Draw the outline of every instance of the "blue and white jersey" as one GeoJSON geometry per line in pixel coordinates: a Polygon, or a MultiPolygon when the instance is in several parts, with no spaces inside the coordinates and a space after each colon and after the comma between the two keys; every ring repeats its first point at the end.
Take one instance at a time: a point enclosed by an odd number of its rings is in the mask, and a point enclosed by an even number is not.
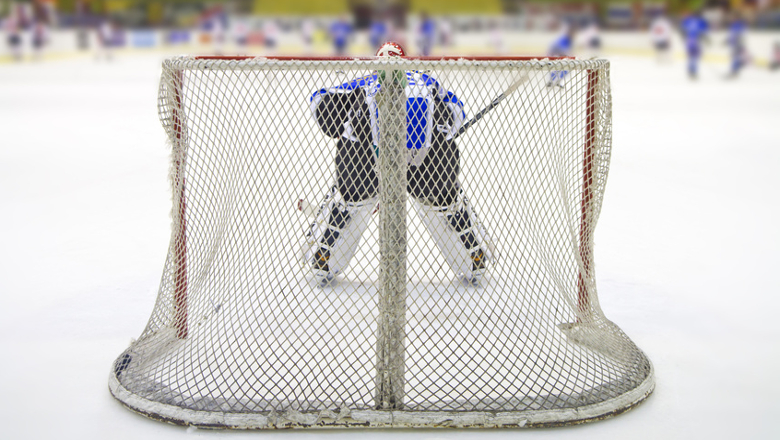
{"type": "MultiPolygon", "coordinates": [[[[406,142],[408,154],[408,164],[420,165],[431,146],[434,130],[445,135],[445,139],[450,140],[463,124],[466,116],[463,104],[455,94],[443,88],[438,81],[426,74],[416,71],[406,71],[407,83],[404,91],[407,98],[406,107],[406,142]],[[437,104],[445,107],[451,117],[446,119],[446,124],[437,124],[434,117],[437,104]]],[[[374,73],[331,88],[321,89],[314,93],[310,100],[311,109],[316,121],[318,104],[327,94],[347,94],[362,88],[368,109],[371,131],[372,143],[377,146],[381,137],[378,121],[379,107],[376,98],[381,89],[377,74],[374,73]]],[[[358,141],[351,118],[345,121],[341,136],[352,141],[358,141]]]]}
{"type": "Polygon", "coordinates": [[[731,48],[735,50],[739,50],[743,48],[744,42],[744,36],[747,30],[747,27],[744,21],[740,20],[736,20],[731,23],[728,29],[728,34],[726,42],[731,48]]]}
{"type": "Polygon", "coordinates": [[[692,15],[683,19],[681,23],[681,29],[685,40],[685,44],[689,49],[698,47],[701,39],[704,37],[708,30],[708,24],[701,16],[692,15]]]}
{"type": "Polygon", "coordinates": [[[372,47],[379,47],[383,41],[385,41],[386,37],[388,33],[388,28],[385,22],[376,20],[371,23],[369,30],[369,41],[372,47]]]}
{"type": "Polygon", "coordinates": [[[567,32],[556,39],[551,46],[548,52],[548,56],[570,56],[572,51],[572,44],[573,44],[571,35],[567,32]]]}
{"type": "Polygon", "coordinates": [[[341,46],[346,45],[353,30],[351,25],[345,21],[335,21],[330,27],[330,34],[335,44],[341,46]]]}
{"type": "Polygon", "coordinates": [[[436,35],[436,22],[432,19],[428,18],[423,21],[420,25],[419,31],[423,39],[424,38],[433,40],[436,35]]]}
{"type": "Polygon", "coordinates": [[[421,52],[423,56],[429,56],[435,42],[436,32],[436,25],[433,19],[428,18],[423,20],[419,27],[418,43],[419,43],[421,52]]]}

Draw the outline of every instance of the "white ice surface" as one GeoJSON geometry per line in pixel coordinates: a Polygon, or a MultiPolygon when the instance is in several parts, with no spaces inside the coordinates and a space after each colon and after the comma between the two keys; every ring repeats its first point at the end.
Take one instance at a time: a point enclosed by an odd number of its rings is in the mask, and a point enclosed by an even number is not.
{"type": "Polygon", "coordinates": [[[588,425],[544,430],[503,431],[447,430],[399,431],[210,432],[162,424],[130,413],[110,396],[106,384],[113,360],[143,328],[154,304],[169,239],[170,190],[167,178],[168,152],[155,110],[160,55],[122,55],[112,63],[98,63],[87,57],[18,65],[0,63],[0,408],[0,439],[159,439],[263,436],[267,438],[388,438],[402,435],[420,439],[470,438],[643,439],[700,438],[780,438],[780,327],[776,323],[780,308],[780,74],[749,68],[738,81],[722,80],[726,65],[704,65],[698,83],[687,80],[682,62],[660,67],[648,58],[612,58],[614,149],[602,216],[596,232],[596,273],[603,310],[649,355],[655,366],[657,389],[644,404],[616,418],[588,425]]]}

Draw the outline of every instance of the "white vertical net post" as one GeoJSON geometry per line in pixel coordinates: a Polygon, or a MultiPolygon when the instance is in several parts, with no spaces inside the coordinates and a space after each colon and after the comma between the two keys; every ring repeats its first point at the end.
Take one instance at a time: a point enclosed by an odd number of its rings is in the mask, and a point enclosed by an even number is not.
{"type": "Polygon", "coordinates": [[[157,110],[171,146],[172,232],[158,296],[145,330],[115,361],[109,379],[110,392],[128,408],[155,419],[201,427],[255,429],[333,427],[509,427],[551,426],[601,419],[626,411],[644,400],[654,389],[652,362],[600,308],[596,287],[594,233],[605,191],[611,151],[611,103],[608,62],[602,60],[544,59],[277,59],[177,57],[164,62],[157,110]]]}
{"type": "Polygon", "coordinates": [[[377,329],[377,386],[376,409],[402,409],[404,396],[406,303],[406,217],[406,169],[406,96],[404,92],[406,84],[406,72],[390,67],[377,73],[381,88],[377,96],[379,115],[379,137],[377,168],[379,173],[379,186],[380,282],[377,329]]]}

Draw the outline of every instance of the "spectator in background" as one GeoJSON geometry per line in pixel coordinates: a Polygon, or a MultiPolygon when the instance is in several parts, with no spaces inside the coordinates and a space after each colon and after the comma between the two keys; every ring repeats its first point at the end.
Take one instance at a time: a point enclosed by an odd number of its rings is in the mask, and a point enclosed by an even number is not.
{"type": "Polygon", "coordinates": [[[649,29],[651,40],[656,52],[658,63],[665,63],[671,61],[671,41],[673,34],[673,28],[671,22],[663,13],[659,13],[653,20],[649,29]]]}
{"type": "Polygon", "coordinates": [[[698,66],[702,53],[702,42],[708,39],[707,34],[709,26],[707,22],[702,16],[700,12],[697,11],[684,17],[681,23],[681,29],[685,45],[688,62],[688,74],[691,79],[698,79],[698,66]]]}
{"type": "Polygon", "coordinates": [[[347,47],[353,31],[352,26],[345,17],[340,17],[330,25],[330,34],[334,48],[335,54],[338,56],[342,56],[346,55],[347,47]]]}

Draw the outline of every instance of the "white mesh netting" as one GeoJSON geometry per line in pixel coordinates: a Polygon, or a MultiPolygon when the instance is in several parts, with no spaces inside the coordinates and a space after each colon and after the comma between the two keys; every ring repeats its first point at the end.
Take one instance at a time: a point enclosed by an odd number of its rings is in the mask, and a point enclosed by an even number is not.
{"type": "Polygon", "coordinates": [[[641,402],[653,389],[652,363],[602,312],[597,302],[592,243],[607,176],[611,144],[611,111],[608,62],[601,60],[462,60],[367,59],[357,60],[217,59],[179,57],[165,61],[160,87],[159,114],[172,146],[173,233],[157,302],[144,332],[115,362],[109,381],[113,395],[131,409],[157,419],[208,427],[263,428],[334,426],[534,426],[572,423],[617,414],[641,402]]]}

